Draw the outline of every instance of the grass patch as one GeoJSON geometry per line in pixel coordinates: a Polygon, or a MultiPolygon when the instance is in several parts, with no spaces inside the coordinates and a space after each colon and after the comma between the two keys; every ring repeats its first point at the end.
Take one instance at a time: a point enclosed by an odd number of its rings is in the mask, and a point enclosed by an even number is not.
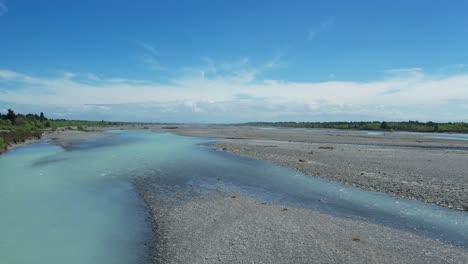
{"type": "Polygon", "coordinates": [[[2,140],[2,146],[5,147],[13,143],[20,143],[24,142],[29,139],[40,139],[42,135],[42,132],[38,131],[18,130],[14,130],[12,131],[8,131],[0,132],[0,137],[2,140]]]}

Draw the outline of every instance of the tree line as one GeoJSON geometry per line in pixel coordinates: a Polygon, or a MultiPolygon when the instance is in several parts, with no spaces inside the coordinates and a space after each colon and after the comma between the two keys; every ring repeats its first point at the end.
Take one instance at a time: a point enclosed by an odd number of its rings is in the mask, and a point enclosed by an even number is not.
{"type": "Polygon", "coordinates": [[[29,139],[40,138],[43,132],[47,130],[54,130],[61,127],[69,129],[85,130],[85,127],[93,126],[113,126],[126,124],[120,122],[90,121],[57,119],[51,119],[46,117],[43,112],[37,114],[33,113],[25,114],[20,114],[9,108],[6,113],[0,113],[0,152],[5,151],[8,146],[13,143],[19,143],[29,139]]]}
{"type": "MultiPolygon", "coordinates": [[[[15,113],[13,109],[8,109],[6,114],[2,114],[0,111],[0,125],[5,126],[24,126],[28,124],[29,123],[35,123],[39,122],[41,123],[48,120],[45,116],[43,112],[40,112],[40,115],[31,113],[25,115],[23,114],[19,114],[15,113]]],[[[50,127],[50,122],[49,125],[50,127]]],[[[44,126],[46,125],[45,123],[44,126]]]]}
{"type": "Polygon", "coordinates": [[[366,130],[400,131],[419,132],[447,132],[468,133],[468,123],[462,122],[452,122],[440,123],[429,121],[430,122],[408,121],[402,122],[380,121],[363,121],[359,122],[256,122],[246,123],[247,125],[262,126],[285,127],[308,128],[314,129],[315,128],[341,129],[366,130]]]}

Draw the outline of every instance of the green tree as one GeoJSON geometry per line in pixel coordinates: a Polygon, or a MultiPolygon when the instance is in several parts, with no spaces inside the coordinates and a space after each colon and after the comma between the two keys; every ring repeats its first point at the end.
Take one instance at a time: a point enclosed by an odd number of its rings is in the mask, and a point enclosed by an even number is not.
{"type": "Polygon", "coordinates": [[[40,115],[39,120],[40,118],[40,122],[42,122],[46,119],[43,112],[41,112],[40,115]]]}
{"type": "Polygon", "coordinates": [[[16,120],[17,116],[16,115],[12,109],[8,109],[7,117],[8,121],[9,119],[14,126],[16,124],[16,120]]]}
{"type": "Polygon", "coordinates": [[[388,129],[389,127],[387,122],[383,121],[380,126],[381,129],[388,129]]]}

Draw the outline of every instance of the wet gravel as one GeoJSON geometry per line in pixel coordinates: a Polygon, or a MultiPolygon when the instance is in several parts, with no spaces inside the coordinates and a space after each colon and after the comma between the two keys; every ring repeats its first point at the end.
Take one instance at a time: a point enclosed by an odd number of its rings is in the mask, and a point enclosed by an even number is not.
{"type": "Polygon", "coordinates": [[[216,148],[230,152],[269,161],[298,170],[306,174],[320,177],[373,191],[385,192],[396,196],[428,202],[460,210],[468,210],[468,153],[452,153],[442,150],[432,150],[413,148],[398,148],[374,146],[307,143],[279,142],[259,140],[227,140],[211,144],[216,148]]]}
{"type": "Polygon", "coordinates": [[[224,126],[181,126],[177,129],[165,130],[160,128],[152,128],[158,131],[162,131],[189,136],[217,138],[221,141],[209,144],[218,149],[272,162],[298,170],[308,175],[320,177],[373,191],[383,192],[397,196],[436,204],[458,210],[468,210],[468,141],[449,140],[428,138],[423,135],[413,134],[406,135],[390,133],[376,136],[362,135],[352,131],[336,131],[310,132],[304,129],[289,128],[264,130],[254,127],[224,126]]]}
{"type": "Polygon", "coordinates": [[[141,178],[140,191],[148,206],[151,220],[154,224],[156,234],[153,243],[153,263],[301,263],[468,263],[468,253],[465,249],[446,244],[407,232],[361,221],[335,217],[307,209],[293,208],[261,201],[240,195],[218,192],[167,203],[167,199],[160,197],[157,191],[158,187],[152,188],[151,180],[141,178]]]}

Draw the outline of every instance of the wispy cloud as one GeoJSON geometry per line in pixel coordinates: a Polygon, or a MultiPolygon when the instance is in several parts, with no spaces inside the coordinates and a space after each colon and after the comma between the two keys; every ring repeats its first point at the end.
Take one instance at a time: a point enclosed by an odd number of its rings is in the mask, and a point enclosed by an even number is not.
{"type": "Polygon", "coordinates": [[[423,69],[419,67],[415,67],[411,68],[407,68],[389,69],[383,71],[384,74],[389,78],[395,78],[414,79],[423,78],[425,74],[423,69]]]}
{"type": "Polygon", "coordinates": [[[159,53],[156,49],[156,48],[149,44],[144,42],[138,42],[142,48],[143,48],[147,51],[152,55],[157,56],[159,56],[159,53]]]}
{"type": "Polygon", "coordinates": [[[320,23],[319,27],[316,28],[308,31],[307,40],[310,41],[314,40],[317,36],[325,31],[331,27],[334,23],[334,18],[328,18],[320,23]]]}
{"type": "Polygon", "coordinates": [[[383,71],[384,73],[393,74],[420,74],[424,72],[424,71],[422,68],[418,67],[413,67],[411,68],[406,68],[388,69],[383,71]]]}
{"type": "Polygon", "coordinates": [[[263,66],[266,69],[268,69],[283,68],[287,66],[285,62],[282,59],[282,54],[278,53],[276,54],[275,54],[273,58],[266,62],[263,66]]]}
{"type": "Polygon", "coordinates": [[[144,52],[144,53],[141,57],[142,61],[148,65],[152,69],[156,71],[168,71],[168,69],[161,64],[160,61],[160,55],[156,48],[154,46],[144,42],[137,42],[144,52]]]}
{"type": "Polygon", "coordinates": [[[22,111],[47,111],[53,113],[61,113],[60,117],[126,120],[133,120],[135,113],[143,120],[182,122],[232,122],[266,120],[375,120],[406,120],[410,119],[433,120],[468,121],[468,92],[468,74],[457,74],[442,76],[432,76],[419,69],[396,69],[385,71],[390,75],[382,80],[359,82],[355,81],[293,82],[278,80],[265,80],[257,78],[259,70],[252,66],[248,57],[231,62],[216,62],[207,58],[205,64],[197,70],[204,70],[206,74],[182,74],[169,83],[160,83],[151,81],[116,78],[90,78],[94,75],[68,73],[46,78],[8,70],[0,70],[0,109],[14,107],[22,111]]]}
{"type": "Polygon", "coordinates": [[[456,64],[452,64],[448,65],[445,66],[440,68],[439,71],[443,73],[451,73],[455,72],[459,73],[464,72],[468,72],[468,64],[460,63],[456,64]]]}
{"type": "Polygon", "coordinates": [[[0,16],[1,16],[7,12],[8,10],[8,9],[5,3],[1,1],[0,2],[0,16]]]}
{"type": "Polygon", "coordinates": [[[275,55],[273,58],[263,63],[254,63],[247,57],[242,57],[229,61],[218,61],[208,57],[202,57],[200,65],[185,67],[181,69],[179,77],[175,82],[182,80],[197,78],[214,80],[219,79],[230,80],[234,82],[243,82],[243,83],[255,81],[264,74],[269,71],[279,67],[283,67],[284,64],[281,60],[279,55],[275,55]]]}

